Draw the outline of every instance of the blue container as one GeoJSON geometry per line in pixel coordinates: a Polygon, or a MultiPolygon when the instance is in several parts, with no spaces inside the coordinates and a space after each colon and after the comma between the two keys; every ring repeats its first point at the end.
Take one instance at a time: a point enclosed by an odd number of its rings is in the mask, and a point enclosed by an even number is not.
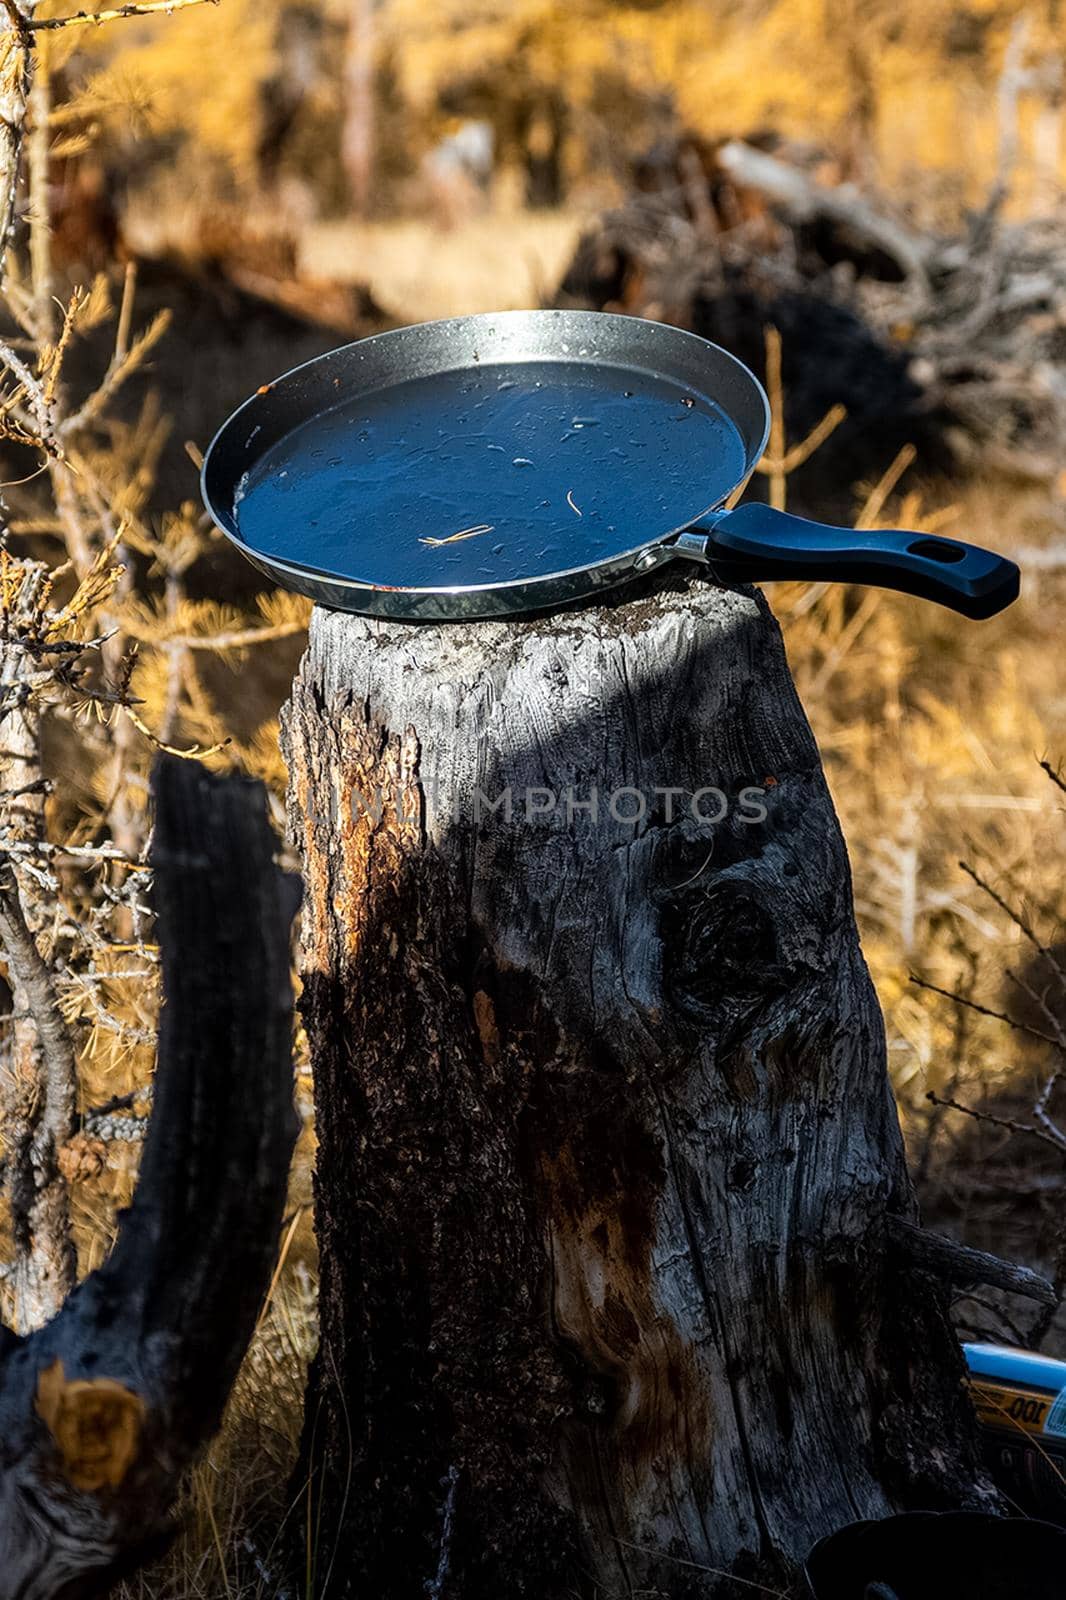
{"type": "MultiPolygon", "coordinates": [[[[1045,1356],[1005,1346],[986,1344],[965,1344],[963,1349],[968,1369],[970,1391],[982,1432],[988,1474],[1015,1509],[1066,1525],[1066,1363],[1045,1356]]],[[[1066,1597],[1066,1573],[1062,1593],[1066,1597]]]]}

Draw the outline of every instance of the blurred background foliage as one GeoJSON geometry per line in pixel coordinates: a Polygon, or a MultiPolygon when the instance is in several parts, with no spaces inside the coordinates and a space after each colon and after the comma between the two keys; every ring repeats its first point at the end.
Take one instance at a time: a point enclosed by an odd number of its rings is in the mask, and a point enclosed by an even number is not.
{"type": "MultiPolygon", "coordinates": [[[[120,130],[125,96],[141,109],[153,139],[173,151],[196,150],[189,183],[204,192],[204,162],[217,163],[217,181],[237,194],[255,192],[259,145],[283,102],[298,101],[286,164],[308,182],[323,213],[344,211],[348,198],[336,181],[339,142],[328,134],[348,111],[345,79],[356,69],[370,73],[379,161],[372,202],[382,211],[397,209],[396,183],[415,174],[420,159],[459,116],[485,116],[495,125],[500,164],[521,168],[558,117],[562,192],[603,194],[626,181],[626,160],[678,125],[712,138],[768,126],[788,137],[817,139],[836,152],[861,150],[887,185],[936,178],[946,204],[978,201],[1001,135],[997,101],[1005,52],[1020,25],[1027,58],[1055,77],[1063,38],[1058,0],[967,0],[649,0],[631,5],[602,0],[493,0],[425,6],[414,0],[327,0],[290,6],[282,0],[227,0],[218,10],[190,9],[161,30],[152,20],[101,33],[81,52],[86,85],[120,130]]],[[[1039,136],[1041,105],[1034,94],[1021,109],[1020,138],[1030,146],[1039,136]]]]}

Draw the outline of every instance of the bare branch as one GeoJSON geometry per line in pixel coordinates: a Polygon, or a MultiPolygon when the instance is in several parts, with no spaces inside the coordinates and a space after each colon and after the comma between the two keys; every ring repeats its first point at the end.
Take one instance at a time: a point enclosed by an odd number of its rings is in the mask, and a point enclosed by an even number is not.
{"type": "Polygon", "coordinates": [[[1047,760],[1041,759],[1038,764],[1055,786],[1066,794],[1066,780],[1059,769],[1055,767],[1047,760]]]}
{"type": "Polygon", "coordinates": [[[1055,1129],[1053,1133],[1039,1127],[980,1108],[971,1107],[951,1097],[942,1097],[930,1090],[926,1097],[934,1106],[942,1106],[953,1109],[974,1120],[1017,1134],[1025,1134],[1039,1139],[1061,1153],[1066,1149],[1066,1136],[1055,1129]]]}
{"type": "Polygon", "coordinates": [[[16,378],[32,410],[37,429],[36,440],[52,455],[60,460],[64,457],[63,447],[55,434],[50,406],[44,388],[17,354],[4,342],[0,340],[0,360],[16,378]]]}
{"type": "Polygon", "coordinates": [[[942,1235],[931,1232],[896,1215],[888,1215],[885,1220],[889,1235],[917,1267],[935,1272],[957,1286],[981,1283],[1002,1289],[1046,1305],[1058,1306],[1060,1297],[1051,1282],[1041,1274],[986,1252],[970,1248],[942,1235]]]}
{"type": "Polygon", "coordinates": [[[9,36],[0,40],[0,278],[4,271],[3,259],[6,253],[14,222],[27,101],[31,85],[31,52],[29,45],[28,20],[12,0],[2,0],[11,26],[9,36]]]}
{"type": "Polygon", "coordinates": [[[1044,944],[1023,914],[1017,908],[1013,907],[974,868],[964,861],[960,861],[959,866],[1008,917],[1038,953],[1043,957],[1061,985],[1066,991],[1066,973],[1054,951],[1044,944]]]}
{"type": "Polygon", "coordinates": [[[0,940],[16,994],[21,995],[34,1022],[41,1044],[46,1069],[45,1098],[41,1127],[57,1145],[68,1136],[73,1123],[76,1064],[73,1042],[58,1007],[52,971],[42,957],[27,925],[16,882],[9,866],[0,864],[0,940]]]}
{"type": "Polygon", "coordinates": [[[911,972],[909,981],[920,988],[949,1000],[953,1003],[977,1014],[1002,1022],[1012,1029],[1055,1047],[1060,1043],[1058,1038],[1013,1017],[1007,1012],[984,1005],[961,993],[943,988],[911,972]]]}
{"type": "Polygon", "coordinates": [[[79,25],[100,25],[119,20],[161,14],[169,15],[181,10],[206,3],[215,5],[219,4],[221,0],[149,0],[149,3],[127,5],[98,12],[81,11],[57,18],[27,19],[26,24],[27,31],[31,33],[60,30],[79,25]]]}

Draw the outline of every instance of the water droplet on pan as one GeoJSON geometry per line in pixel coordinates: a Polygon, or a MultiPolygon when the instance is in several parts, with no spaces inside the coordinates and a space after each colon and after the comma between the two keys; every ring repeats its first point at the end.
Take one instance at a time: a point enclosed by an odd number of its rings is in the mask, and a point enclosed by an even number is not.
{"type": "Polygon", "coordinates": [[[249,475],[235,512],[242,540],[260,556],[382,586],[432,588],[438,582],[461,585],[504,576],[515,580],[604,560],[684,521],[744,476],[743,442],[729,421],[700,399],[683,431],[666,425],[681,412],[682,387],[642,373],[639,407],[631,407],[633,372],[587,361],[561,360],[557,346],[554,360],[488,366],[480,378],[467,367],[351,397],[264,450],[248,449],[249,475]],[[442,542],[479,524],[485,531],[449,545],[442,542]],[[581,518],[566,503],[569,492],[581,518]]]}

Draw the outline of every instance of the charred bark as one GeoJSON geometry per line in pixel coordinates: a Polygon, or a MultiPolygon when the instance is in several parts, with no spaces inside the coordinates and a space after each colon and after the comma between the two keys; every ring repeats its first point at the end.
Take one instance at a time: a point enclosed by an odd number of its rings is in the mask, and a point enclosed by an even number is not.
{"type": "Polygon", "coordinates": [[[154,1109],[136,1194],[109,1260],[74,1291],[54,1320],[25,1339],[0,1330],[0,1597],[7,1600],[76,1600],[100,1593],[167,1542],[180,1475],[217,1427],[272,1269],[296,1122],[292,1099],[289,928],[297,897],[273,860],[275,848],[259,784],[213,777],[194,764],[163,757],[155,773],[154,890],[164,989],[154,1109]]]}
{"type": "Polygon", "coordinates": [[[318,1125],[317,1214],[322,1261],[321,1350],[311,1388],[299,1485],[315,1537],[316,1594],[460,1597],[747,1593],[729,1575],[779,1589],[814,1540],[847,1520],[914,1506],[988,1505],[942,1291],[892,1244],[888,1219],[915,1214],[885,1062],[883,1026],[855,933],[846,852],[774,621],[761,597],[673,578],[613,605],[520,622],[414,627],[318,612],[285,720],[292,834],[305,856],[304,1016],[314,1061],[318,1125]]]}

